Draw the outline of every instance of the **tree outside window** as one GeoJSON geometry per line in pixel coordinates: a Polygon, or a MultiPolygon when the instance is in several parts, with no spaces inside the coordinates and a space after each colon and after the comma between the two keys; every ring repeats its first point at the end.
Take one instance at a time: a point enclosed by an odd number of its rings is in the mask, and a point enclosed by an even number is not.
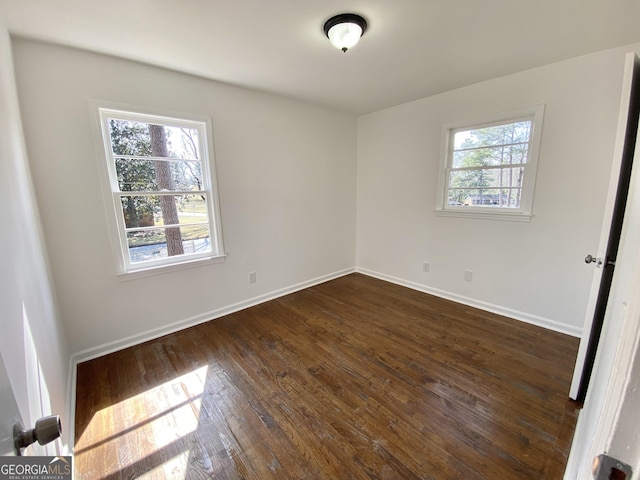
{"type": "Polygon", "coordinates": [[[205,123],[187,120],[106,109],[100,109],[107,162],[123,260],[124,271],[128,271],[221,255],[221,242],[217,218],[213,215],[215,211],[206,153],[208,149],[205,123]]]}
{"type": "Polygon", "coordinates": [[[446,154],[441,171],[437,213],[450,215],[495,218],[501,217],[511,219],[530,219],[538,151],[539,147],[543,106],[528,107],[522,111],[486,117],[470,122],[458,122],[445,126],[446,154]]]}

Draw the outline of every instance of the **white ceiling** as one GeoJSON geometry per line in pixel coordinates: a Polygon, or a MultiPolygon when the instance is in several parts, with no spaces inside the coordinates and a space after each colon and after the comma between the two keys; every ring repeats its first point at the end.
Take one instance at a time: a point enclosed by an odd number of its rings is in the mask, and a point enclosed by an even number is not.
{"type": "Polygon", "coordinates": [[[640,0],[189,0],[0,0],[0,19],[13,34],[41,39],[145,62],[233,84],[254,88],[355,114],[366,113],[492,78],[591,52],[640,41],[640,0]],[[324,21],[332,15],[346,12],[360,13],[369,21],[369,28],[358,45],[347,53],[334,49],[321,31],[324,21]]]}

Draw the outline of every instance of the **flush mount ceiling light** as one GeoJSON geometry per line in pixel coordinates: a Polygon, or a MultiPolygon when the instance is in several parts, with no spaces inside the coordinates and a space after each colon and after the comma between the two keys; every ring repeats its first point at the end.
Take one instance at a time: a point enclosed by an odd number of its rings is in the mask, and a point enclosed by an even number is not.
{"type": "Polygon", "coordinates": [[[365,19],[358,14],[345,13],[333,17],[327,20],[324,25],[324,32],[329,39],[332,45],[344,52],[356,45],[361,37],[367,29],[367,23],[365,19]]]}

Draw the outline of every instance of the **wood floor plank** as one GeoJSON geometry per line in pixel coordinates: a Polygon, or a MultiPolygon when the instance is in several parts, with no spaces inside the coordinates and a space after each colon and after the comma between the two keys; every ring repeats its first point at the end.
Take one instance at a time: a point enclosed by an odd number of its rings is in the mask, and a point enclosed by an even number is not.
{"type": "Polygon", "coordinates": [[[76,478],[84,480],[129,478],[258,479],[466,479],[561,480],[578,412],[567,396],[578,340],[567,336],[354,273],[138,346],[80,364],[77,376],[75,459],[76,478]]]}

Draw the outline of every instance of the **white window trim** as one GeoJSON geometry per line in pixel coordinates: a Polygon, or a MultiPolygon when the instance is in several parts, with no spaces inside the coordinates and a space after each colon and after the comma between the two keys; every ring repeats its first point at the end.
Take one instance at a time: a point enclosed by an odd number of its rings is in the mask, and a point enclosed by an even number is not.
{"type": "Polygon", "coordinates": [[[435,214],[439,216],[496,220],[502,220],[530,222],[532,217],[533,202],[544,112],[544,105],[535,105],[504,112],[486,115],[478,117],[450,122],[443,125],[441,137],[441,159],[439,171],[435,214]],[[529,156],[523,182],[520,208],[516,209],[508,208],[495,208],[448,205],[448,170],[450,164],[453,134],[456,130],[480,128],[511,121],[515,122],[524,119],[532,119],[532,126],[529,156]]]}
{"type": "Polygon", "coordinates": [[[103,197],[111,246],[117,267],[116,275],[121,280],[131,280],[142,277],[224,262],[226,257],[224,250],[213,145],[212,122],[210,117],[180,113],[104,101],[90,100],[89,104],[94,122],[94,132],[95,142],[99,152],[98,157],[103,197]],[[200,256],[188,255],[137,264],[132,264],[129,259],[128,247],[124,241],[124,221],[120,209],[116,206],[115,199],[120,192],[112,157],[110,133],[105,121],[109,116],[140,121],[158,121],[165,122],[168,118],[172,124],[198,128],[204,135],[200,143],[201,153],[201,166],[204,178],[203,189],[207,191],[210,233],[212,251],[200,256]]]}

